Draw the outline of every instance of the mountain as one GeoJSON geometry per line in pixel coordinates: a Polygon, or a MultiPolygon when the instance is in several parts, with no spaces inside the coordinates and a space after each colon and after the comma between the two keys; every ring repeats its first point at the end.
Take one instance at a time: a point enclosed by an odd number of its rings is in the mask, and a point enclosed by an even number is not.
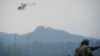
{"type": "MultiPolygon", "coordinates": [[[[59,30],[53,29],[49,27],[47,27],[47,28],[43,26],[40,26],[36,28],[36,30],[30,33],[24,35],[21,37],[26,37],[32,40],[33,41],[46,42],[78,42],[86,38],[94,40],[93,39],[93,38],[86,37],[82,36],[69,33],[62,30],[59,30]]],[[[96,38],[95,40],[97,40],[96,38]]]]}
{"type": "MultiPolygon", "coordinates": [[[[79,35],[69,33],[65,31],[61,30],[54,29],[50,27],[49,27],[40,26],[36,28],[35,31],[25,34],[21,35],[14,33],[16,34],[9,34],[1,32],[0,35],[0,56],[65,56],[69,54],[72,55],[74,55],[74,52],[76,48],[80,45],[80,41],[82,41],[82,40],[87,38],[88,40],[89,38],[91,46],[95,46],[100,45],[100,40],[98,39],[97,39],[90,37],[86,37],[79,35]]],[[[94,52],[95,56],[99,56],[100,54],[100,49],[94,52]]]]}
{"type": "Polygon", "coordinates": [[[0,38],[4,38],[2,39],[3,41],[7,42],[5,41],[7,39],[11,40],[12,38],[14,41],[14,37],[15,38],[21,41],[27,41],[25,40],[29,41],[27,40],[32,41],[45,42],[79,42],[84,39],[88,39],[92,41],[93,39],[93,41],[97,41],[99,39],[92,38],[90,37],[86,37],[79,35],[72,34],[62,30],[51,29],[53,28],[47,27],[47,28],[43,26],[40,26],[36,28],[35,31],[25,34],[21,35],[17,34],[12,34],[2,33],[1,31],[0,35],[0,38]],[[3,39],[5,39],[4,41],[3,39]]]}

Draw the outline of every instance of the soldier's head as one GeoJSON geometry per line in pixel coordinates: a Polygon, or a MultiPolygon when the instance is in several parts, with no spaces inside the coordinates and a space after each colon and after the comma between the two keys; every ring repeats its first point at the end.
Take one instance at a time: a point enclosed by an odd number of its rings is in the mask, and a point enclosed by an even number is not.
{"type": "Polygon", "coordinates": [[[89,45],[89,40],[87,39],[85,39],[81,42],[81,46],[84,45],[89,45]]]}

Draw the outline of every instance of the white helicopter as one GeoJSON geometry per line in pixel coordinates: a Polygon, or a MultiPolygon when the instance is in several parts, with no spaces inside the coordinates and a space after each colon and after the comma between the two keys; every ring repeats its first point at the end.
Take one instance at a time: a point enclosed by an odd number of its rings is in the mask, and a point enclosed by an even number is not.
{"type": "Polygon", "coordinates": [[[35,2],[31,4],[27,3],[21,3],[19,7],[16,9],[21,10],[22,10],[26,8],[26,6],[35,5],[35,2]]]}

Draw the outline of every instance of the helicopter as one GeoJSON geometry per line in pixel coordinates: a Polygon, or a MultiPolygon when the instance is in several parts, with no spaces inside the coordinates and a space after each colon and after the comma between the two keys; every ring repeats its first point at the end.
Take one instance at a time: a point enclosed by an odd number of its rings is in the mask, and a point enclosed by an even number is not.
{"type": "Polygon", "coordinates": [[[26,6],[33,5],[35,5],[35,2],[31,4],[27,3],[21,3],[19,7],[16,9],[21,10],[22,10],[26,8],[26,6]]]}

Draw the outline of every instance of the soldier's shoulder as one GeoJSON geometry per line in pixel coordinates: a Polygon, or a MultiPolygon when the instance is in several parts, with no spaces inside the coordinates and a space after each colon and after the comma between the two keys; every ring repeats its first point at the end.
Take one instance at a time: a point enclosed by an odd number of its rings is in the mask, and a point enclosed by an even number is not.
{"type": "Polygon", "coordinates": [[[91,48],[91,47],[87,45],[83,45],[82,48],[82,49],[87,48],[91,48]]]}
{"type": "Polygon", "coordinates": [[[88,45],[84,45],[84,47],[91,47],[88,45]]]}

